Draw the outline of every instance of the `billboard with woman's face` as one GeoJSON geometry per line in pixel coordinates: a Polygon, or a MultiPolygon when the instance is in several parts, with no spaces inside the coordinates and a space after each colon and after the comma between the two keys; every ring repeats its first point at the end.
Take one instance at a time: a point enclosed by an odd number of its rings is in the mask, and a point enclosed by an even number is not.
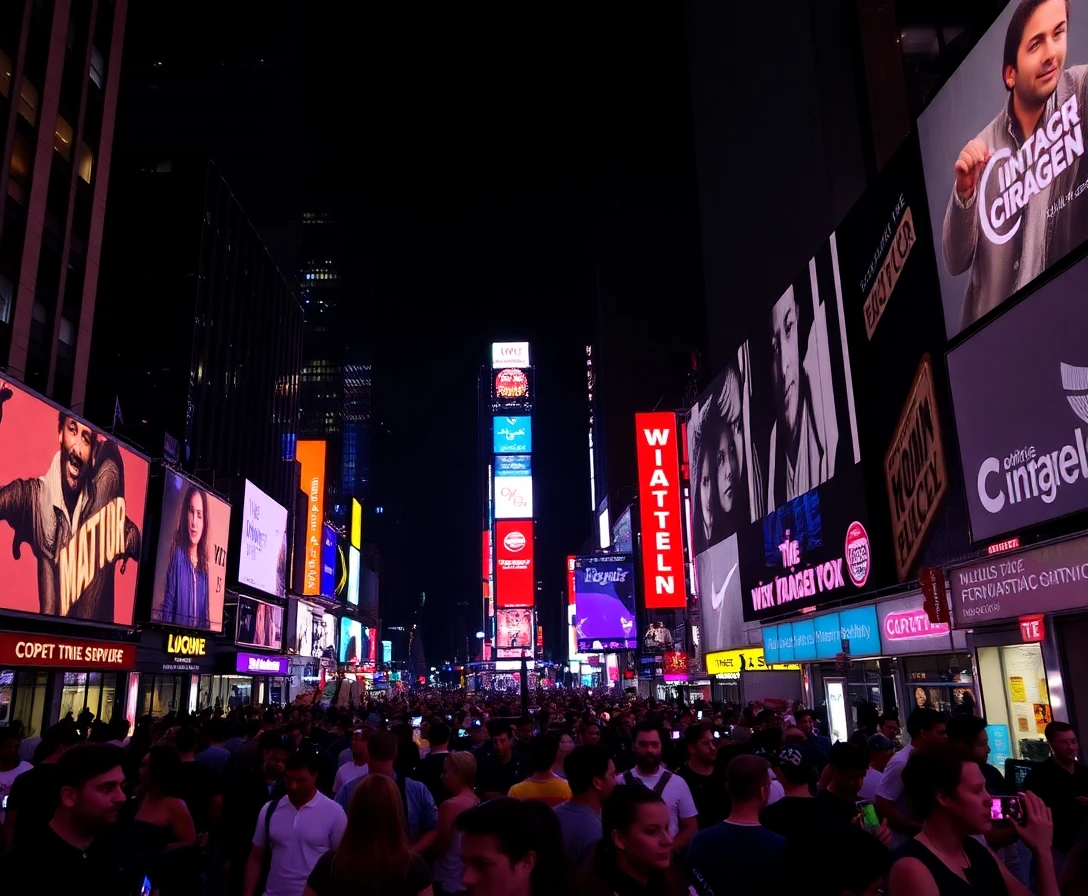
{"type": "Polygon", "coordinates": [[[166,469],[150,618],[152,623],[220,632],[222,627],[231,506],[202,486],[171,470],[166,469]]]}
{"type": "Polygon", "coordinates": [[[239,596],[238,601],[236,643],[240,645],[262,647],[278,650],[283,647],[283,634],[284,612],[281,606],[246,596],[239,596]]]}

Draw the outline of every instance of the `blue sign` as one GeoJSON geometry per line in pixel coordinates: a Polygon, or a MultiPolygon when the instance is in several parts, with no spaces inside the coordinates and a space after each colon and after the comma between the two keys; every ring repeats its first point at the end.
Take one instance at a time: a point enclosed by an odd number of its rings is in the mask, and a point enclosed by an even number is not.
{"type": "Polygon", "coordinates": [[[532,416],[523,416],[507,417],[495,416],[493,420],[493,446],[495,455],[512,454],[528,454],[532,452],[532,416]]]}
{"type": "Polygon", "coordinates": [[[815,661],[834,658],[842,652],[855,657],[879,656],[881,651],[878,620],[875,606],[870,605],[837,611],[781,624],[764,626],[762,631],[765,662],[769,664],[815,661]]]}
{"type": "Polygon", "coordinates": [[[991,753],[988,758],[988,764],[1004,773],[1006,760],[1012,757],[1010,746],[1010,735],[1008,726],[1002,724],[986,725],[986,731],[991,753]]]}
{"type": "Polygon", "coordinates": [[[335,598],[337,559],[337,532],[326,523],[323,527],[323,538],[321,560],[320,595],[331,599],[335,598]]]}
{"type": "Polygon", "coordinates": [[[504,455],[495,456],[495,477],[531,477],[531,458],[527,455],[508,456],[504,455]]]}

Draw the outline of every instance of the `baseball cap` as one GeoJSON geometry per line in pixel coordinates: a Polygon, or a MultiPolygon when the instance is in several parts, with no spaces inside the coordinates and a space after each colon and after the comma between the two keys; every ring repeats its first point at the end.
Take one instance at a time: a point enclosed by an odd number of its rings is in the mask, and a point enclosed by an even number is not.
{"type": "Polygon", "coordinates": [[[868,738],[867,742],[867,746],[870,752],[893,752],[895,749],[895,743],[884,735],[877,733],[868,738]]]}

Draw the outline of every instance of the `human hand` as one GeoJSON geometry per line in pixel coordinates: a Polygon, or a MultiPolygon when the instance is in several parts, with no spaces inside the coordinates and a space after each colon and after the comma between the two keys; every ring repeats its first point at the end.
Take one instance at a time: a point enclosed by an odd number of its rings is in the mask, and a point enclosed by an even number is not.
{"type": "Polygon", "coordinates": [[[1019,793],[1021,805],[1023,809],[1023,819],[1020,825],[1020,837],[1034,854],[1042,854],[1048,852],[1052,846],[1053,836],[1053,821],[1051,811],[1038,796],[1030,792],[1019,793]]]}
{"type": "Polygon", "coordinates": [[[966,202],[970,200],[974,194],[985,165],[993,154],[991,150],[978,139],[972,139],[961,151],[955,164],[956,191],[961,201],[966,202]]]}

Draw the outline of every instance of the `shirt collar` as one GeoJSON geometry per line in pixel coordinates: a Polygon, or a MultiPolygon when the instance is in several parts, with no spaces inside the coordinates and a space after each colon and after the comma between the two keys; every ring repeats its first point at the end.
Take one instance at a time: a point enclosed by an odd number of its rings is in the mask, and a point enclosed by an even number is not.
{"type": "MultiPolygon", "coordinates": [[[[1005,126],[1008,133],[1019,150],[1028,136],[1020,134],[1020,125],[1013,112],[1013,92],[1010,90],[1005,112],[1005,126]]],[[[1057,85],[1047,101],[1039,121],[1047,121],[1057,108],[1057,85]]],[[[1058,85],[1062,82],[1059,76],[1058,85]]]]}

